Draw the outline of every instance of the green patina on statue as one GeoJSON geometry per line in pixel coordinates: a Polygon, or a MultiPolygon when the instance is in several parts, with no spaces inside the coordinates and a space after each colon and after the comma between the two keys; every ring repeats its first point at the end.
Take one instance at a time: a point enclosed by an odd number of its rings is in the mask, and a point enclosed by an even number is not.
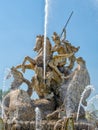
{"type": "Polygon", "coordinates": [[[5,130],[4,126],[4,122],[2,118],[0,116],[0,130],[5,130]]]}

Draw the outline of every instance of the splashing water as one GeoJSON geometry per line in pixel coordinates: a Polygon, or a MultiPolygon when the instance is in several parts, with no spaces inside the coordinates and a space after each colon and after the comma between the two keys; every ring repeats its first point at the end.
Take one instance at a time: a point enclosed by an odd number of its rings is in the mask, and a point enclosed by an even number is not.
{"type": "Polygon", "coordinates": [[[36,116],[36,130],[41,130],[41,112],[39,108],[37,107],[35,108],[36,116]]]}
{"type": "Polygon", "coordinates": [[[94,90],[94,87],[91,85],[90,85],[86,86],[86,87],[81,95],[81,96],[78,108],[77,114],[76,121],[78,121],[80,108],[82,103],[82,101],[86,92],[90,90],[94,90]]]}
{"type": "Polygon", "coordinates": [[[47,31],[48,17],[48,12],[49,4],[49,0],[45,0],[45,17],[44,30],[44,51],[43,56],[44,54],[43,58],[44,68],[44,78],[45,80],[46,67],[46,43],[47,31]]]}
{"type": "MultiPolygon", "coordinates": [[[[89,111],[87,112],[91,113],[95,111],[98,111],[98,94],[94,96],[88,101],[86,111],[89,111]]],[[[96,115],[97,117],[98,119],[98,115],[96,115]]]]}
{"type": "MultiPolygon", "coordinates": [[[[91,122],[96,126],[94,127],[97,127],[98,115],[98,94],[96,94],[96,95],[89,99],[88,103],[87,101],[86,114],[86,119],[91,122]]],[[[97,130],[98,128],[94,128],[97,130]]]]}
{"type": "Polygon", "coordinates": [[[88,101],[88,105],[92,103],[94,103],[92,102],[96,99],[98,99],[98,94],[93,97],[88,101]]]}
{"type": "Polygon", "coordinates": [[[10,78],[11,76],[11,70],[8,68],[6,68],[4,72],[3,84],[2,89],[2,98],[1,109],[2,107],[1,117],[3,118],[5,114],[4,113],[4,107],[3,102],[4,94],[6,86],[5,87],[6,80],[10,78]]]}

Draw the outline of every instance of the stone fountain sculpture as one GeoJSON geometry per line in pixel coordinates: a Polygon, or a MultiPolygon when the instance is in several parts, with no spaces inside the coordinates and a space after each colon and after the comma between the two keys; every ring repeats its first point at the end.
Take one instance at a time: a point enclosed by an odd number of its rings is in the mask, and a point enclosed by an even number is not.
{"type": "Polygon", "coordinates": [[[76,117],[78,109],[80,99],[83,92],[87,85],[90,85],[90,78],[84,59],[81,57],[76,58],[75,53],[77,53],[78,52],[80,47],[76,47],[72,45],[69,41],[65,40],[61,40],[59,36],[56,32],[54,32],[52,38],[53,41],[55,45],[53,47],[48,37],[46,39],[46,67],[45,78],[43,78],[44,72],[43,73],[44,63],[43,65],[44,36],[39,34],[36,38],[36,42],[34,50],[35,51],[37,52],[37,56],[34,59],[28,56],[25,57],[23,63],[15,67],[11,67],[11,72],[13,76],[14,79],[11,85],[11,91],[5,96],[3,100],[4,110],[4,119],[6,130],[16,130],[14,129],[23,130],[21,129],[27,130],[27,129],[31,130],[35,130],[35,108],[37,107],[40,109],[42,117],[42,126],[41,130],[70,130],[78,130],[80,126],[81,130],[85,129],[89,126],[90,130],[93,130],[93,123],[92,125],[87,123],[85,116],[85,111],[83,107],[87,105],[87,101],[86,100],[89,96],[91,92],[91,90],[87,91],[85,94],[80,108],[79,119],[80,123],[76,122],[76,117]],[[32,75],[31,80],[24,78],[24,73],[26,73],[26,69],[30,69],[30,70],[35,72],[35,75],[32,75]],[[22,83],[26,83],[28,87],[27,91],[21,90],[19,89],[22,83]],[[35,90],[36,92],[40,99],[34,100],[31,99],[32,94],[35,90]],[[81,126],[81,122],[82,122],[85,123],[81,126]],[[25,62],[29,62],[28,64],[25,62]],[[54,53],[57,52],[56,54],[54,53]]]}

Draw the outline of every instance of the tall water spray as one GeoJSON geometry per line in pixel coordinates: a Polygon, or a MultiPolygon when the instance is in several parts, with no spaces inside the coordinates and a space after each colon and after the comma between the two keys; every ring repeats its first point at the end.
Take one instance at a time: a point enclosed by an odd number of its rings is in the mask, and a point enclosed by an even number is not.
{"type": "Polygon", "coordinates": [[[44,51],[43,56],[44,70],[44,78],[45,80],[46,67],[46,42],[47,32],[48,18],[48,12],[49,4],[49,0],[45,0],[45,17],[44,30],[44,51]]]}
{"type": "Polygon", "coordinates": [[[36,116],[36,130],[41,130],[41,112],[39,108],[37,107],[35,108],[36,116]]]}
{"type": "Polygon", "coordinates": [[[91,85],[90,85],[86,86],[86,87],[81,95],[81,96],[78,108],[77,114],[76,121],[78,121],[80,108],[82,104],[82,101],[86,92],[90,90],[94,90],[94,87],[91,85]]]}

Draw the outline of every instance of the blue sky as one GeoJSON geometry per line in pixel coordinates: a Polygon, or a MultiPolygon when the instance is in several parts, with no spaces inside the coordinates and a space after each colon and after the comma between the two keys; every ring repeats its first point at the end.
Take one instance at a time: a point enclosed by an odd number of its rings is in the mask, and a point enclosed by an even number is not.
{"type": "MultiPolygon", "coordinates": [[[[28,55],[29,56],[33,58],[34,58],[36,54],[32,51],[33,48],[35,44],[35,41],[36,35],[40,34],[44,34],[44,21],[45,11],[44,13],[45,1],[43,0],[0,0],[0,85],[2,88],[4,75],[4,71],[6,68],[10,68],[19,64],[23,61],[24,57],[28,55]]],[[[96,94],[98,91],[98,56],[98,4],[98,0],[54,0],[49,0],[48,19],[47,35],[50,39],[52,43],[52,41],[51,37],[54,31],[56,31],[59,35],[61,32],[63,27],[69,16],[72,10],[74,13],[67,27],[67,40],[68,40],[75,46],[80,46],[80,49],[76,56],[82,56],[86,61],[87,67],[90,74],[91,79],[91,83],[96,89],[96,94]]],[[[29,70],[28,73],[29,77],[31,77],[33,73],[29,70]]]]}

